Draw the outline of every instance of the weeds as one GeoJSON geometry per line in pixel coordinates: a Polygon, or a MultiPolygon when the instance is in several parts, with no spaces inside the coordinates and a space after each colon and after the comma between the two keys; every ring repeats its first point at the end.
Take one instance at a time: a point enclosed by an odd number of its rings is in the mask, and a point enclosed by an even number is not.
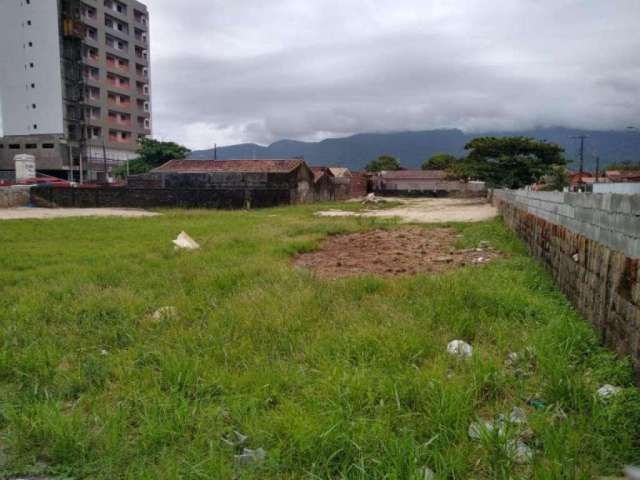
{"type": "Polygon", "coordinates": [[[7,457],[0,475],[49,473],[67,478],[418,479],[424,466],[434,470],[438,478],[584,478],[619,473],[623,464],[640,461],[640,396],[632,385],[631,367],[599,347],[593,332],[554,287],[549,277],[499,221],[454,226],[462,235],[458,246],[468,248],[486,240],[508,256],[482,267],[465,268],[442,275],[386,279],[366,277],[324,282],[291,265],[292,254],[317,248],[324,236],[375,228],[393,228],[393,222],[356,218],[321,219],[312,216],[318,205],[245,212],[170,211],[159,217],[144,219],[71,219],[11,222],[0,225],[0,243],[6,247],[0,261],[0,447],[7,457]],[[467,436],[471,422],[509,411],[514,405],[528,410],[534,456],[528,464],[514,463],[506,438],[494,435],[477,442],[467,436]],[[222,439],[234,430],[248,436],[246,447],[268,451],[263,463],[239,466],[234,462],[235,451],[222,439]],[[474,356],[462,362],[447,355],[446,344],[457,337],[474,346],[474,356]],[[184,229],[203,246],[196,252],[174,252],[171,240],[184,229]],[[609,402],[597,398],[594,391],[605,382],[626,388],[609,402]],[[534,353],[515,369],[504,365],[509,353],[529,349],[534,353]],[[154,320],[153,313],[162,306],[175,306],[178,314],[154,320]],[[540,409],[526,406],[531,398],[539,399],[540,409]]]}

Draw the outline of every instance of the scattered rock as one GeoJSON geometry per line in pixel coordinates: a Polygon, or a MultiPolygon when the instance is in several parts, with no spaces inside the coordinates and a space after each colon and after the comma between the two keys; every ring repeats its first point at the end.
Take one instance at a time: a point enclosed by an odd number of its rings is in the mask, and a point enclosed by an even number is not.
{"type": "Polygon", "coordinates": [[[454,340],[449,343],[447,347],[447,352],[451,355],[456,356],[459,358],[470,358],[473,354],[473,350],[472,346],[465,342],[461,340],[454,340]]]}
{"type": "Polygon", "coordinates": [[[526,413],[520,408],[518,407],[513,407],[512,411],[509,418],[510,422],[514,424],[523,425],[527,423],[527,417],[526,413]]]}
{"type": "Polygon", "coordinates": [[[503,422],[499,421],[495,422],[491,420],[487,420],[480,422],[481,421],[472,422],[469,427],[468,432],[469,437],[474,440],[480,440],[484,434],[488,434],[493,432],[497,428],[498,435],[503,436],[505,433],[505,427],[503,422]]]}
{"type": "Polygon", "coordinates": [[[510,454],[516,463],[521,464],[529,463],[533,457],[533,450],[521,440],[507,442],[507,447],[510,454]]]}
{"type": "Polygon", "coordinates": [[[597,390],[597,395],[602,399],[608,399],[613,397],[619,394],[622,390],[622,388],[606,384],[597,390]]]}
{"type": "Polygon", "coordinates": [[[577,253],[573,255],[572,258],[574,261],[574,262],[578,263],[580,259],[579,254],[577,253]]]}
{"type": "Polygon", "coordinates": [[[421,475],[424,480],[434,480],[435,478],[435,472],[429,468],[428,467],[424,467],[421,471],[421,475]]]}
{"type": "Polygon", "coordinates": [[[244,448],[242,454],[234,456],[236,463],[240,465],[246,465],[250,464],[261,463],[265,460],[266,456],[266,451],[261,448],[255,450],[244,448]]]}
{"type": "Polygon", "coordinates": [[[520,357],[518,353],[514,352],[512,352],[507,355],[507,360],[506,358],[505,364],[507,367],[511,367],[517,364],[518,361],[520,357]]]}
{"type": "Polygon", "coordinates": [[[237,431],[233,431],[231,436],[222,437],[222,441],[228,445],[234,447],[240,447],[244,445],[248,440],[248,436],[245,435],[237,431]]]}
{"type": "Polygon", "coordinates": [[[442,263],[449,263],[453,261],[453,257],[449,256],[441,256],[443,257],[438,257],[434,259],[435,262],[442,263]]]}
{"type": "Polygon", "coordinates": [[[176,307],[172,306],[166,306],[160,308],[153,313],[152,318],[157,321],[176,317],[178,312],[176,307]]]}
{"type": "Polygon", "coordinates": [[[190,250],[190,251],[199,249],[200,245],[192,238],[185,232],[183,230],[173,242],[176,250],[181,249],[190,250]]]}
{"type": "Polygon", "coordinates": [[[491,245],[489,241],[480,241],[478,245],[479,248],[482,249],[487,249],[491,248],[491,245]]]}

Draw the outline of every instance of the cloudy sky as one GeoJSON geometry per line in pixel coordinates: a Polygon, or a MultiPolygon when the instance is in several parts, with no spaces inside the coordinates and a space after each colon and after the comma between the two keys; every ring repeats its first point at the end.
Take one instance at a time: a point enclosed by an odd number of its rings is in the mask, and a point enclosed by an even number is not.
{"type": "Polygon", "coordinates": [[[151,12],[151,40],[154,135],[198,148],[241,142],[267,143],[283,138],[312,140],[355,133],[456,127],[469,131],[556,126],[587,128],[622,128],[640,123],[640,0],[187,0],[146,0],[151,12]]]}

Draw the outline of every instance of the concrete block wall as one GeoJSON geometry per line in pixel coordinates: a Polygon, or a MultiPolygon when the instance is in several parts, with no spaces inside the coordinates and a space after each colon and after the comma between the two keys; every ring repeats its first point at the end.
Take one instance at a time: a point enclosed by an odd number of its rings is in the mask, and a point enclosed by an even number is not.
{"type": "Polygon", "coordinates": [[[640,386],[640,195],[561,193],[551,192],[501,191],[493,192],[491,199],[501,212],[506,222],[527,244],[532,255],[542,261],[551,272],[557,284],[580,312],[599,332],[602,342],[622,355],[631,356],[640,386]]]}
{"type": "Polygon", "coordinates": [[[0,188],[0,208],[11,208],[23,206],[27,206],[30,202],[30,187],[6,187],[4,188],[0,188]]]}

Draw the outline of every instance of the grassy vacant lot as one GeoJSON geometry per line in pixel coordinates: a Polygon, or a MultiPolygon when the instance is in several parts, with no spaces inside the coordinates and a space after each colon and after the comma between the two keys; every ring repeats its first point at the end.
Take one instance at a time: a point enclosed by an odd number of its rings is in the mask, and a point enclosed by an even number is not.
{"type": "Polygon", "coordinates": [[[323,282],[290,265],[293,253],[315,249],[326,235],[378,227],[395,228],[394,224],[352,219],[317,219],[311,215],[318,205],[247,212],[173,212],[151,219],[77,219],[0,222],[0,475],[47,473],[61,478],[136,479],[424,479],[421,467],[428,466],[442,479],[537,478],[592,478],[601,474],[617,474],[623,464],[640,461],[640,397],[633,386],[630,366],[599,348],[595,337],[516,238],[499,221],[455,226],[463,235],[460,246],[474,246],[485,239],[509,255],[487,266],[466,268],[438,276],[393,279],[363,278],[323,282]],[[532,462],[517,465],[505,447],[515,430],[471,440],[467,429],[473,420],[510,412],[514,405],[527,410],[532,462]],[[233,448],[220,439],[235,430],[249,436],[246,447],[266,449],[267,457],[261,465],[237,466],[233,448]],[[464,362],[446,355],[446,344],[457,337],[472,343],[476,353],[464,362]],[[184,228],[204,247],[195,253],[175,252],[170,241],[184,228]],[[597,398],[594,391],[606,382],[628,388],[609,402],[597,398]],[[504,366],[509,352],[521,352],[531,346],[530,358],[517,369],[504,366]],[[178,316],[155,321],[151,315],[159,306],[177,306],[178,316]],[[526,405],[534,397],[537,409],[526,405]]]}

